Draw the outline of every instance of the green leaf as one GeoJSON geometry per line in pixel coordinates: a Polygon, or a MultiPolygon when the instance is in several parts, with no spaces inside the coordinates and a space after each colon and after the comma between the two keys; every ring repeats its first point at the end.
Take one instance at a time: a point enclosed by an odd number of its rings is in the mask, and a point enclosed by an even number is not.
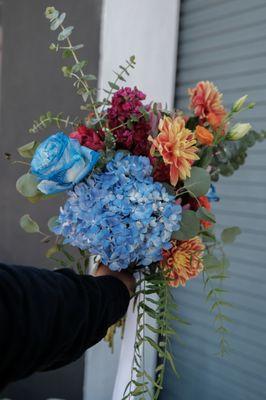
{"type": "Polygon", "coordinates": [[[119,90],[119,86],[116,84],[110,81],[108,81],[108,83],[111,88],[111,89],[118,90],[119,90]]]}
{"type": "Polygon", "coordinates": [[[216,242],[216,237],[214,233],[213,233],[211,229],[207,229],[201,232],[201,237],[202,235],[203,240],[207,241],[216,242]]]}
{"type": "Polygon", "coordinates": [[[66,13],[63,13],[51,23],[50,29],[54,31],[58,29],[60,25],[64,22],[66,15],[66,13]]]}
{"type": "Polygon", "coordinates": [[[62,56],[64,59],[72,57],[72,53],[73,54],[71,50],[69,49],[65,49],[62,54],[62,56]]]}
{"type": "Polygon", "coordinates": [[[63,41],[67,39],[71,34],[74,28],[73,26],[70,26],[66,28],[61,32],[59,33],[58,37],[58,41],[63,41]]]}
{"type": "Polygon", "coordinates": [[[206,254],[203,258],[204,267],[207,269],[212,269],[221,268],[221,262],[216,256],[209,254],[207,256],[206,254]]]}
{"type": "Polygon", "coordinates": [[[205,207],[200,207],[197,211],[197,215],[200,220],[209,221],[213,223],[217,222],[216,221],[214,214],[206,209],[205,207]]]}
{"type": "Polygon", "coordinates": [[[35,197],[39,192],[37,188],[38,182],[37,178],[33,175],[29,173],[23,175],[17,180],[16,184],[16,188],[20,194],[24,196],[25,197],[35,197]]]}
{"type": "Polygon", "coordinates": [[[136,63],[136,59],[135,55],[131,55],[130,57],[130,61],[133,65],[134,64],[136,63]]]}
{"type": "Polygon", "coordinates": [[[59,47],[59,46],[53,43],[51,43],[49,47],[50,50],[53,51],[58,51],[59,47]]]}
{"type": "Polygon", "coordinates": [[[22,146],[17,149],[19,154],[23,157],[26,158],[32,158],[34,154],[37,147],[38,147],[39,143],[35,141],[33,141],[31,142],[26,144],[22,146]]]}
{"type": "Polygon", "coordinates": [[[62,69],[63,75],[66,77],[71,77],[72,71],[72,67],[68,66],[63,66],[62,69]]]}
{"type": "Polygon", "coordinates": [[[205,169],[206,168],[209,166],[212,160],[213,156],[213,151],[212,147],[205,147],[202,152],[200,156],[200,160],[197,161],[197,166],[205,169]]]}
{"type": "Polygon", "coordinates": [[[59,16],[59,12],[53,7],[52,8],[51,6],[46,8],[45,13],[46,18],[50,20],[51,21],[52,21],[58,17],[59,16]]]}
{"type": "Polygon", "coordinates": [[[23,215],[20,219],[20,225],[22,229],[28,233],[36,233],[40,232],[39,225],[29,216],[31,215],[25,214],[27,215],[23,215]]]}
{"type": "Polygon", "coordinates": [[[166,352],[166,357],[169,362],[172,369],[172,370],[178,379],[180,378],[180,374],[177,372],[174,362],[173,358],[169,351],[166,352]]]}
{"type": "Polygon", "coordinates": [[[53,246],[47,250],[46,255],[47,258],[51,258],[52,256],[60,251],[60,249],[58,245],[55,245],[53,246]]]}
{"type": "Polygon", "coordinates": [[[72,67],[72,72],[74,73],[78,72],[83,69],[86,64],[86,61],[81,61],[77,63],[72,67]]]}
{"type": "Polygon", "coordinates": [[[47,224],[50,231],[53,232],[53,228],[57,225],[58,221],[58,216],[54,216],[49,219],[47,224]]]}
{"type": "Polygon", "coordinates": [[[74,50],[78,50],[84,47],[84,45],[82,44],[78,44],[80,45],[76,45],[71,48],[74,50]]]}
{"type": "Polygon", "coordinates": [[[237,236],[241,234],[241,230],[239,227],[235,226],[233,227],[232,227],[224,229],[221,235],[221,237],[222,241],[226,244],[230,244],[234,242],[237,236]]]}
{"type": "Polygon", "coordinates": [[[192,167],[191,172],[191,177],[185,180],[184,185],[185,188],[189,191],[193,193],[197,197],[205,195],[209,189],[211,182],[210,176],[208,172],[204,169],[199,167],[192,167]]]}
{"type": "Polygon", "coordinates": [[[153,339],[148,336],[144,336],[144,340],[145,340],[157,351],[159,355],[163,355],[163,351],[162,350],[159,346],[153,339]]]}
{"type": "Polygon", "coordinates": [[[187,240],[197,236],[200,230],[200,222],[195,212],[190,210],[189,210],[182,212],[182,217],[180,225],[180,230],[172,234],[172,238],[174,239],[181,240],[187,240]]]}
{"type": "Polygon", "coordinates": [[[97,80],[97,77],[96,76],[92,74],[87,74],[89,75],[84,75],[83,78],[84,79],[88,81],[97,80]]]}

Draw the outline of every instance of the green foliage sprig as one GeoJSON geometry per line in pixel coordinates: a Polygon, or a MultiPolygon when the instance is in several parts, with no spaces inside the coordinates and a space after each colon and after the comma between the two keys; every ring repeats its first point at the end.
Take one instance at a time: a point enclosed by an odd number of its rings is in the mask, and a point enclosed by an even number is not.
{"type": "Polygon", "coordinates": [[[73,120],[71,120],[70,116],[63,117],[63,113],[59,113],[55,115],[51,114],[53,113],[49,111],[47,113],[40,116],[39,119],[34,121],[32,126],[29,130],[30,133],[36,133],[41,130],[46,128],[51,125],[56,125],[59,129],[62,127],[66,128],[70,126],[73,127],[78,126],[79,122],[80,122],[80,118],[77,117],[73,120]]]}
{"type": "Polygon", "coordinates": [[[172,296],[168,283],[158,266],[154,265],[155,270],[152,272],[147,269],[143,274],[143,276],[138,282],[136,296],[140,296],[137,305],[137,324],[136,326],[134,355],[131,373],[131,378],[124,392],[123,400],[132,399],[144,400],[148,395],[151,400],[157,400],[163,387],[163,382],[166,364],[168,362],[176,376],[179,377],[174,361],[170,346],[170,338],[178,335],[171,325],[173,320],[185,323],[178,315],[178,307],[172,296]],[[155,370],[156,375],[153,378],[146,369],[145,362],[145,345],[151,346],[155,350],[158,355],[158,359],[157,366],[155,370]],[[158,341],[150,336],[155,335],[158,337],[158,341]],[[147,323],[147,315],[150,319],[147,323]]]}
{"type": "Polygon", "coordinates": [[[95,123],[98,123],[102,126],[97,104],[96,99],[97,89],[90,87],[89,82],[96,80],[96,76],[85,74],[83,70],[87,63],[87,60],[80,60],[76,52],[84,46],[82,45],[73,45],[70,39],[73,30],[73,26],[64,27],[63,23],[67,14],[63,13],[61,14],[53,7],[48,7],[45,13],[46,17],[50,22],[50,29],[54,31],[61,28],[61,32],[57,35],[57,41],[60,43],[50,45],[50,49],[57,52],[61,49],[63,58],[67,58],[72,57],[74,61],[74,64],[70,66],[63,66],[62,71],[65,77],[74,78],[74,86],[77,90],[77,93],[82,96],[84,103],[89,98],[96,117],[95,123]],[[61,42],[66,41],[67,46],[61,46],[61,42]]]}
{"type": "Polygon", "coordinates": [[[227,339],[229,332],[227,324],[233,322],[226,312],[228,308],[233,306],[230,302],[226,301],[224,297],[228,291],[223,287],[225,280],[229,278],[228,269],[230,264],[223,248],[223,244],[228,244],[233,242],[237,235],[241,233],[240,229],[237,227],[231,227],[224,230],[221,235],[221,240],[218,241],[213,231],[207,230],[202,235],[206,249],[206,253],[204,259],[204,266],[203,277],[204,287],[207,292],[206,300],[210,305],[210,311],[214,316],[215,330],[219,336],[219,355],[223,356],[230,351],[230,347],[227,339]]]}
{"type": "Polygon", "coordinates": [[[230,176],[244,164],[247,156],[247,152],[249,148],[253,146],[258,142],[260,142],[266,139],[266,131],[258,132],[252,130],[245,136],[241,140],[237,141],[227,141],[222,144],[216,146],[213,152],[213,158],[211,164],[212,169],[211,173],[211,177],[213,181],[218,181],[219,175],[226,176],[230,176]]]}

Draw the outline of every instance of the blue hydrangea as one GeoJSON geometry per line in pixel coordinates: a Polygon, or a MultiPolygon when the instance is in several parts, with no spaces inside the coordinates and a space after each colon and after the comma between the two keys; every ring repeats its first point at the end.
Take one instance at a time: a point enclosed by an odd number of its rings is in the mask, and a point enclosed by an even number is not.
{"type": "Polygon", "coordinates": [[[181,207],[174,202],[174,197],[168,194],[162,184],[154,181],[151,175],[152,169],[149,159],[145,157],[126,155],[122,152],[118,152],[112,161],[107,164],[105,172],[93,175],[86,181],[75,186],[73,190],[69,192],[69,196],[63,208],[61,208],[57,226],[53,229],[56,233],[64,236],[65,242],[96,255],[100,255],[104,264],[108,265],[113,270],[125,269],[132,263],[145,266],[162,259],[162,249],[169,249],[171,245],[170,241],[172,233],[180,228],[181,212],[181,207]]]}

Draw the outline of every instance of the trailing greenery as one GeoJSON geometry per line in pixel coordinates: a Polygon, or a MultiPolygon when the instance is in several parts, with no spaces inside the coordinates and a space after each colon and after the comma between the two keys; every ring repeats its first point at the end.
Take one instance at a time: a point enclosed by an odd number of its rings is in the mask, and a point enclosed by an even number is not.
{"type": "Polygon", "coordinates": [[[202,236],[206,249],[206,253],[204,257],[204,266],[203,277],[204,287],[207,293],[206,300],[210,305],[210,311],[214,316],[215,331],[219,336],[219,355],[224,356],[230,349],[227,337],[229,333],[228,324],[232,322],[231,318],[227,314],[227,309],[233,306],[230,302],[226,301],[224,297],[228,292],[224,287],[225,280],[229,278],[228,269],[230,264],[222,245],[232,243],[241,232],[241,230],[237,227],[231,227],[224,230],[221,235],[221,240],[218,241],[212,229],[207,230],[202,232],[202,236]]]}
{"type": "Polygon", "coordinates": [[[174,320],[184,324],[185,322],[177,315],[178,307],[172,296],[168,282],[157,265],[154,265],[153,273],[147,268],[140,277],[137,288],[136,297],[137,319],[135,338],[134,356],[131,371],[131,377],[129,382],[125,389],[122,400],[131,399],[145,400],[147,395],[152,400],[157,400],[163,387],[163,382],[166,364],[168,362],[176,376],[179,377],[174,361],[170,346],[170,340],[172,336],[177,336],[176,332],[172,327],[172,321],[174,320]],[[145,360],[145,345],[151,346],[155,350],[158,355],[158,359],[157,366],[155,370],[155,377],[151,376],[146,369],[145,360]],[[158,341],[150,336],[155,334],[158,338],[158,341]],[[147,323],[147,315],[150,319],[147,323]]]}

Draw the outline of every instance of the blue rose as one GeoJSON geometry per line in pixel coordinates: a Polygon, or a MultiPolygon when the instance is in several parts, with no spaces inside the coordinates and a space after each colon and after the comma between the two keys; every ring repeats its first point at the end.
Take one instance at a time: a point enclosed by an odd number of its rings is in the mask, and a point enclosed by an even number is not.
{"type": "Polygon", "coordinates": [[[100,157],[99,153],[86,147],[80,145],[80,143],[75,139],[70,138],[62,132],[59,132],[49,137],[37,147],[31,163],[31,172],[36,175],[39,181],[38,188],[43,194],[52,194],[64,191],[72,188],[74,184],[79,182],[90,173],[100,157]]]}

